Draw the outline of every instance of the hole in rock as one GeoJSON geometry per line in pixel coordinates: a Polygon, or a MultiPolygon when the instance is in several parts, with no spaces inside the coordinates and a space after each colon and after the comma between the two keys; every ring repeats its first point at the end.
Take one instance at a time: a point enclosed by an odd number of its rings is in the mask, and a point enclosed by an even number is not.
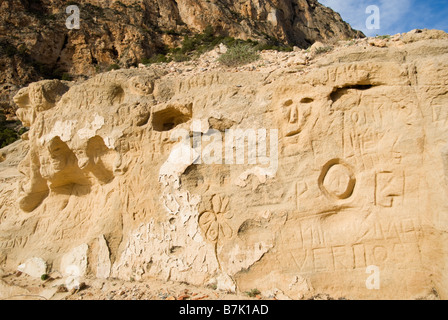
{"type": "Polygon", "coordinates": [[[112,104],[120,104],[123,102],[125,95],[124,89],[120,86],[115,86],[114,88],[113,86],[111,97],[112,95],[112,104]]]}
{"type": "Polygon", "coordinates": [[[156,131],[162,132],[163,131],[169,131],[181,124],[187,122],[191,119],[191,116],[184,114],[178,110],[173,108],[169,108],[158,112],[154,113],[152,122],[153,128],[156,131]]]}
{"type": "Polygon", "coordinates": [[[372,85],[355,85],[351,86],[347,86],[340,88],[335,88],[331,94],[330,95],[330,99],[334,102],[335,102],[340,99],[343,95],[347,94],[349,90],[357,90],[364,91],[372,88],[374,86],[372,85]]]}

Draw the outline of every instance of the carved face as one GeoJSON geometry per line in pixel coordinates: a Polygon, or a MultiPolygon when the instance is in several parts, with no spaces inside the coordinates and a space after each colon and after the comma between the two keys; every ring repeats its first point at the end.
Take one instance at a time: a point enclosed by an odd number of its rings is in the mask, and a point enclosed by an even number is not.
{"type": "Polygon", "coordinates": [[[282,125],[283,131],[284,136],[288,137],[293,136],[301,132],[305,124],[306,120],[310,113],[310,110],[306,103],[299,103],[289,99],[283,103],[282,109],[283,115],[283,121],[284,125],[282,125]]]}
{"type": "Polygon", "coordinates": [[[47,179],[51,179],[57,174],[63,172],[68,165],[69,161],[72,160],[70,156],[71,152],[65,143],[61,141],[59,137],[56,137],[48,143],[48,145],[42,149],[42,153],[40,153],[39,157],[41,165],[40,171],[43,178],[47,179]]]}

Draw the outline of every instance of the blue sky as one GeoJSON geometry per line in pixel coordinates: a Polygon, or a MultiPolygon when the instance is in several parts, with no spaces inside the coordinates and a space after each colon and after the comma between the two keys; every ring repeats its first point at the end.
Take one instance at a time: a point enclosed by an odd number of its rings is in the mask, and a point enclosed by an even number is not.
{"type": "Polygon", "coordinates": [[[407,32],[413,29],[440,29],[448,32],[448,0],[428,0],[424,1],[412,0],[317,0],[341,14],[342,18],[349,23],[354,28],[362,31],[368,36],[402,33],[407,32]],[[371,5],[376,5],[379,9],[380,16],[379,25],[380,29],[375,29],[369,30],[366,26],[366,21],[371,14],[366,13],[366,8],[371,5]]]}

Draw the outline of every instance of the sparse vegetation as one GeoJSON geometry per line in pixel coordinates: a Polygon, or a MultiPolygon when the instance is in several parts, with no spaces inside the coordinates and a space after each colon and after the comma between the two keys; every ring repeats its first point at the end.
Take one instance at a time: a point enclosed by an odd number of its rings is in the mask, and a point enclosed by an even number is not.
{"type": "Polygon", "coordinates": [[[231,67],[243,65],[256,61],[260,58],[260,56],[255,47],[248,44],[240,44],[229,48],[225,54],[221,55],[218,61],[223,65],[231,67]]]}
{"type": "Polygon", "coordinates": [[[68,73],[63,73],[61,77],[61,80],[68,81],[72,81],[73,79],[73,77],[68,73]]]}
{"type": "Polygon", "coordinates": [[[11,144],[20,138],[21,135],[27,131],[27,129],[25,128],[21,128],[18,132],[14,129],[19,125],[19,121],[7,121],[1,106],[0,107],[0,148],[6,147],[7,145],[11,144]]]}
{"type": "Polygon", "coordinates": [[[176,52],[171,55],[172,60],[176,62],[182,62],[189,61],[191,58],[187,55],[180,52],[176,52]]]}
{"type": "Polygon", "coordinates": [[[390,39],[392,37],[389,35],[376,35],[376,38],[384,40],[386,39],[390,39]]]}
{"type": "Polygon", "coordinates": [[[216,36],[214,31],[212,27],[208,26],[202,33],[191,36],[185,36],[183,40],[181,48],[172,50],[175,52],[179,51],[185,54],[195,51],[199,55],[203,53],[211,50],[219,44],[223,43],[228,46],[231,46],[236,39],[230,37],[216,36]]]}
{"type": "MultiPolygon", "coordinates": [[[[163,52],[154,55],[149,58],[142,59],[141,63],[145,64],[160,63],[167,63],[172,61],[179,62],[188,61],[200,55],[213,49],[221,43],[225,45],[230,49],[242,45],[246,45],[249,47],[254,48],[254,51],[258,50],[269,49],[264,44],[262,48],[257,41],[236,39],[232,37],[222,36],[216,36],[213,27],[209,26],[201,33],[190,36],[191,35],[185,35],[183,39],[180,47],[176,48],[160,50],[163,52]]],[[[164,33],[175,35],[176,33],[173,29],[164,33]]]]}
{"type": "Polygon", "coordinates": [[[108,67],[108,71],[115,70],[121,69],[119,68],[121,67],[117,64],[112,64],[108,67]]]}
{"type": "Polygon", "coordinates": [[[277,45],[273,45],[268,43],[266,44],[258,44],[256,48],[261,51],[264,50],[273,50],[281,52],[291,52],[293,51],[293,47],[291,46],[277,45]]]}
{"type": "Polygon", "coordinates": [[[3,148],[10,144],[14,143],[19,138],[17,133],[13,130],[8,128],[0,127],[0,148],[3,148]]]}
{"type": "Polygon", "coordinates": [[[49,275],[48,274],[45,274],[41,275],[41,280],[44,281],[48,279],[49,277],[49,275]]]}
{"type": "Polygon", "coordinates": [[[331,46],[323,46],[325,47],[320,47],[315,50],[315,52],[317,55],[322,54],[329,52],[333,50],[333,47],[331,46]]]}
{"type": "Polygon", "coordinates": [[[146,58],[142,59],[141,63],[143,64],[147,64],[160,63],[166,63],[171,61],[171,59],[165,55],[163,54],[156,54],[149,58],[146,58]]]}
{"type": "Polygon", "coordinates": [[[253,298],[262,293],[257,289],[255,288],[256,289],[250,289],[252,290],[245,292],[246,296],[247,294],[248,296],[253,298]]]}

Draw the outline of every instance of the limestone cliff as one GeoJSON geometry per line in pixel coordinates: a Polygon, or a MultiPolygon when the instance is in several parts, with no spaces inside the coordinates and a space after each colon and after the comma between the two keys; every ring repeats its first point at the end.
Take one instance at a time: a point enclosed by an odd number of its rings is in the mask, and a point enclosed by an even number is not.
{"type": "Polygon", "coordinates": [[[448,152],[448,35],[438,31],[416,32],[385,39],[370,39],[342,42],[330,53],[297,51],[291,53],[263,52],[261,60],[239,69],[219,67],[210,53],[201,58],[202,64],[195,68],[188,64],[175,63],[108,72],[77,84],[55,80],[40,81],[20,90],[14,99],[19,106],[18,117],[32,128],[22,141],[1,150],[0,233],[0,262],[3,270],[23,270],[35,274],[47,269],[58,270],[66,276],[75,267],[79,276],[143,280],[153,277],[201,285],[212,284],[218,289],[244,291],[258,288],[264,295],[280,295],[299,300],[322,292],[336,298],[423,298],[434,292],[441,298],[448,298],[447,255],[448,208],[446,204],[448,152]],[[366,284],[372,266],[381,274],[373,289],[366,284]]]}
{"type": "Polygon", "coordinates": [[[60,78],[65,74],[73,76],[92,76],[115,63],[125,67],[138,64],[142,60],[162,51],[167,47],[174,47],[179,45],[184,36],[201,32],[208,26],[212,26],[217,34],[246,39],[269,39],[306,48],[315,42],[332,38],[343,39],[352,38],[361,35],[340,19],[339,15],[321,5],[315,0],[249,0],[241,1],[219,0],[202,1],[190,0],[121,0],[84,0],[67,2],[62,0],[11,0],[0,2],[0,102],[13,113],[14,109],[10,103],[17,90],[31,82],[44,79],[60,78]],[[78,4],[80,11],[80,29],[68,30],[66,26],[66,9],[69,4],[78,4]]]}

